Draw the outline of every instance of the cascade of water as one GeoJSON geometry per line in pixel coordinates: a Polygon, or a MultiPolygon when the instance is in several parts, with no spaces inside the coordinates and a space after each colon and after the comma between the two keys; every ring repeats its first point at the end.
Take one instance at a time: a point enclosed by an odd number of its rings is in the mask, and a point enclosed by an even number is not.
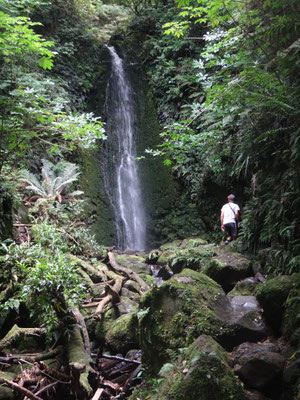
{"type": "Polygon", "coordinates": [[[124,70],[123,61],[112,46],[107,46],[111,56],[112,62],[112,68],[111,75],[108,82],[106,93],[106,110],[107,118],[106,133],[108,137],[107,149],[108,149],[104,173],[106,189],[109,195],[114,210],[116,222],[118,247],[123,250],[126,248],[141,250],[145,248],[145,218],[141,196],[141,192],[136,159],[136,153],[134,140],[135,122],[135,112],[132,88],[124,70]]]}

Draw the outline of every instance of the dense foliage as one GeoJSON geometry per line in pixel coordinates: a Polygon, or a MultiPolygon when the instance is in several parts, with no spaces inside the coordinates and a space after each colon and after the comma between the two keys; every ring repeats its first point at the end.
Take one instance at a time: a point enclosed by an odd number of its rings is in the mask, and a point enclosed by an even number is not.
{"type": "Polygon", "coordinates": [[[56,317],[68,307],[76,305],[85,291],[69,254],[80,254],[89,257],[99,257],[103,251],[86,229],[87,221],[83,222],[84,204],[83,193],[78,187],[79,167],[68,161],[73,157],[71,152],[79,147],[88,148],[94,145],[97,140],[105,138],[103,125],[99,119],[85,109],[86,105],[84,101],[93,84],[96,74],[89,74],[87,65],[86,74],[70,86],[70,74],[57,74],[60,69],[68,70],[68,64],[73,66],[72,76],[80,75],[84,54],[75,36],[72,51],[65,55],[68,40],[66,32],[61,36],[64,25],[52,31],[46,28],[48,15],[69,21],[68,30],[75,26],[84,38],[88,52],[95,48],[97,40],[84,26],[84,18],[89,16],[89,2],[84,2],[85,6],[79,14],[77,2],[70,2],[60,9],[60,3],[52,2],[0,0],[0,66],[1,70],[0,93],[1,117],[0,126],[0,222],[0,239],[10,238],[1,242],[0,260],[1,268],[0,323],[4,335],[15,321],[16,316],[24,315],[29,321],[20,320],[20,324],[44,324],[49,328],[57,326],[56,317]],[[73,55],[81,51],[81,59],[75,65],[73,55]],[[13,221],[16,227],[13,235],[11,230],[13,221]]]}
{"type": "MultiPolygon", "coordinates": [[[[243,206],[242,237],[245,248],[252,252],[270,246],[273,272],[291,273],[299,269],[299,179],[299,25],[297,18],[299,6],[295,0],[258,1],[200,0],[196,1],[182,0],[176,6],[167,2],[127,1],[123,3],[137,14],[128,25],[127,35],[132,41],[132,49],[142,61],[155,99],[160,121],[164,125],[161,148],[147,151],[165,156],[165,164],[172,166],[175,175],[185,187],[191,201],[195,202],[210,234],[217,240],[221,239],[217,212],[228,191],[238,193],[243,206]]],[[[24,205],[27,210],[25,225],[34,225],[18,243],[3,244],[4,282],[13,282],[13,271],[22,278],[11,303],[3,302],[5,313],[18,308],[20,302],[26,301],[30,285],[44,297],[42,276],[48,276],[50,281],[55,276],[59,286],[53,289],[57,295],[62,290],[66,299],[71,299],[79,284],[74,275],[66,276],[66,270],[73,268],[67,252],[93,257],[102,252],[82,223],[83,201],[73,197],[82,194],[77,185],[78,170],[72,163],[72,150],[93,145],[98,138],[105,138],[102,122],[88,111],[87,104],[100,71],[98,67],[100,41],[107,41],[112,31],[123,26],[129,10],[116,4],[93,3],[88,0],[71,0],[67,2],[0,0],[0,66],[2,75],[0,85],[1,122],[0,127],[0,170],[8,177],[1,179],[0,212],[2,216],[0,230],[2,236],[10,223],[13,203],[17,214],[24,205]]],[[[35,298],[46,304],[48,298],[35,298]]],[[[24,222],[18,213],[18,222],[24,222]]]]}
{"type": "MultiPolygon", "coordinates": [[[[282,271],[290,273],[299,269],[299,216],[297,211],[300,199],[299,184],[299,86],[299,22],[297,18],[299,6],[296,1],[215,1],[200,0],[196,2],[182,1],[176,16],[170,22],[170,10],[164,13],[165,8],[145,11],[147,18],[152,21],[156,15],[160,16],[158,25],[164,24],[166,36],[161,36],[162,32],[158,26],[147,33],[153,36],[143,44],[148,56],[147,61],[150,65],[150,83],[157,98],[158,109],[162,120],[168,123],[162,136],[164,141],[159,151],[150,151],[155,154],[164,154],[166,164],[172,164],[174,172],[182,180],[193,199],[198,202],[200,212],[211,215],[216,214],[220,203],[218,191],[228,191],[240,193],[240,200],[245,199],[243,206],[242,238],[245,246],[252,251],[271,245],[274,266],[277,272],[282,271]],[[209,198],[210,207],[206,206],[209,198]]],[[[219,229],[217,218],[209,218],[207,230],[219,229]]]]}

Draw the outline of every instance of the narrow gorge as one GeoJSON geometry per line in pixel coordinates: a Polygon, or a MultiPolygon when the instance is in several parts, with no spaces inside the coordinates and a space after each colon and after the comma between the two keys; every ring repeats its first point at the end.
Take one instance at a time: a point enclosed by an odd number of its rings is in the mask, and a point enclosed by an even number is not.
{"type": "Polygon", "coordinates": [[[165,1],[35,0],[0,0],[0,400],[300,400],[300,215],[299,156],[300,152],[299,5],[296,0],[231,0],[165,1]],[[234,193],[238,206],[230,223],[239,231],[236,240],[227,240],[221,208],[231,199],[234,193]]]}

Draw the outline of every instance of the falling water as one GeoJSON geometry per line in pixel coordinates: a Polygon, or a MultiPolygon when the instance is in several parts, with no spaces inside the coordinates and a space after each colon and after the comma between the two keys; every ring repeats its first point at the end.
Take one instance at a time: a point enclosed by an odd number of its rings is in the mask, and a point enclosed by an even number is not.
{"type": "Polygon", "coordinates": [[[118,247],[123,250],[126,248],[141,250],[145,248],[145,222],[136,157],[136,153],[134,139],[135,118],[133,92],[124,70],[123,61],[118,55],[113,47],[107,46],[111,56],[112,62],[112,69],[106,92],[106,106],[107,122],[106,131],[108,138],[107,148],[108,149],[105,172],[105,185],[111,201],[114,210],[116,222],[118,247]]]}

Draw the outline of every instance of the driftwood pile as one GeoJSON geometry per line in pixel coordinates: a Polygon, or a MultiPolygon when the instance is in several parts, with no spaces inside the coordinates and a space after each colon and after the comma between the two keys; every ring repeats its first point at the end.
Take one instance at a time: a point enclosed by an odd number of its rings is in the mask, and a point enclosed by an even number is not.
{"type": "Polygon", "coordinates": [[[87,319],[99,319],[104,318],[106,312],[113,307],[119,307],[122,285],[128,280],[136,282],[140,295],[150,288],[135,272],[116,263],[113,253],[108,252],[108,265],[101,263],[97,266],[91,264],[74,256],[69,255],[78,266],[78,270],[90,289],[90,297],[87,303],[82,304],[82,313],[78,308],[72,309],[68,308],[63,298],[58,296],[60,307],[55,310],[61,328],[60,337],[47,353],[31,354],[12,354],[11,350],[15,335],[44,335],[44,331],[40,328],[20,328],[16,326],[0,342],[0,395],[1,399],[1,389],[10,391],[13,397],[6,398],[19,399],[49,400],[61,398],[65,400],[73,399],[88,400],[118,399],[126,399],[133,383],[137,381],[141,367],[141,353],[137,350],[132,357],[127,359],[120,355],[111,355],[103,354],[103,349],[96,349],[97,353],[92,353],[90,343],[88,331],[85,323],[87,319]],[[13,366],[17,366],[20,372],[16,375],[11,373],[13,366]],[[34,329],[41,329],[36,333],[34,329]],[[98,297],[93,294],[98,293],[98,297]]]}

